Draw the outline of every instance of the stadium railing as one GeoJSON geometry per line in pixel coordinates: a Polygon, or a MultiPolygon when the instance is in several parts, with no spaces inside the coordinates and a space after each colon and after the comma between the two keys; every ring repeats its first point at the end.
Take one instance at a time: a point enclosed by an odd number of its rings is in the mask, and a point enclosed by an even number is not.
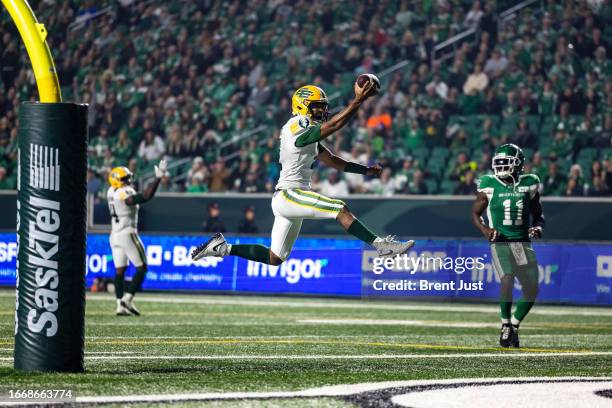
{"type": "Polygon", "coordinates": [[[543,0],[526,0],[502,12],[498,16],[498,34],[504,31],[507,24],[516,18],[520,12],[524,10],[525,8],[539,4],[539,8],[543,9],[543,0]]]}

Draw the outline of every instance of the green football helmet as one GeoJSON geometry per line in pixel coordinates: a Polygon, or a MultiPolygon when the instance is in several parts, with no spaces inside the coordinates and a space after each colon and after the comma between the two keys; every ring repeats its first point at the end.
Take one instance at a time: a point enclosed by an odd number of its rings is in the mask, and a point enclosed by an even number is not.
{"type": "Polygon", "coordinates": [[[511,177],[515,178],[523,172],[525,158],[521,148],[520,148],[514,144],[505,144],[497,148],[492,160],[492,167],[495,175],[501,178],[511,177]]]}

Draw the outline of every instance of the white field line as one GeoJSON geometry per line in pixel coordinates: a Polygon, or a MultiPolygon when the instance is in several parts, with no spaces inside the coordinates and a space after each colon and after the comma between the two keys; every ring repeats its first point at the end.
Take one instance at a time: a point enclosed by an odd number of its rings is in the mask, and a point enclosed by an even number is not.
{"type": "MultiPolygon", "coordinates": [[[[183,326],[215,326],[219,327],[230,326],[238,326],[242,327],[247,326],[298,326],[303,325],[302,323],[292,322],[271,322],[263,320],[258,322],[254,321],[227,322],[221,321],[179,321],[165,322],[161,321],[153,322],[141,321],[138,319],[121,319],[121,321],[109,322],[100,322],[90,321],[86,322],[86,327],[97,326],[122,326],[133,327],[137,326],[152,327],[183,326]]],[[[14,327],[14,323],[10,322],[5,324],[0,323],[0,327],[9,325],[14,327]]]]}
{"type": "MultiPolygon", "coordinates": [[[[499,307],[495,305],[474,306],[462,304],[444,305],[422,304],[411,304],[389,303],[385,304],[358,300],[341,302],[327,301],[311,301],[291,300],[287,301],[269,300],[254,300],[219,298],[167,297],[146,295],[137,297],[137,302],[216,305],[265,306],[273,306],[300,308],[326,308],[337,309],[341,308],[352,309],[386,310],[428,311],[451,312],[462,312],[499,313],[499,307]]],[[[581,316],[612,316],[612,308],[572,307],[539,306],[531,310],[531,314],[562,316],[566,315],[581,316]]],[[[108,301],[113,299],[108,297],[94,296],[89,295],[87,301],[108,301]]]]}
{"type": "MultiPolygon", "coordinates": [[[[221,321],[142,321],[138,319],[122,320],[102,322],[88,322],[86,326],[131,327],[157,327],[210,326],[220,327],[233,326],[243,327],[252,326],[263,326],[267,327],[276,326],[284,327],[312,325],[360,325],[383,326],[404,326],[450,328],[499,328],[499,324],[490,322],[464,322],[427,320],[378,319],[302,319],[284,322],[271,322],[266,320],[229,322],[221,321]]],[[[548,329],[553,328],[557,325],[563,329],[563,323],[554,324],[535,323],[526,326],[523,330],[528,329],[548,329]]],[[[606,328],[610,324],[595,322],[593,323],[569,323],[566,327],[597,327],[606,328]]],[[[13,323],[0,323],[0,327],[8,325],[13,326],[13,323]]]]}
{"type": "MultiPolygon", "coordinates": [[[[425,327],[448,328],[499,328],[499,323],[461,322],[428,320],[430,321],[420,320],[382,319],[301,319],[296,322],[303,324],[330,325],[345,325],[356,326],[360,325],[369,326],[408,326],[425,327]]],[[[535,323],[527,325],[526,329],[538,329],[563,328],[564,323],[553,323],[549,324],[545,323],[535,323]]],[[[591,328],[608,328],[609,324],[596,322],[591,324],[587,323],[570,323],[565,327],[572,327],[576,328],[580,327],[591,328]]]]}
{"type": "Polygon", "coordinates": [[[298,320],[297,323],[308,324],[344,325],[364,325],[387,326],[410,326],[433,327],[444,327],[467,328],[498,328],[500,324],[496,323],[460,322],[440,321],[404,320],[363,319],[362,319],[306,319],[302,320],[298,320]]]}
{"type": "MultiPolygon", "coordinates": [[[[377,301],[373,302],[361,300],[337,301],[322,301],[318,300],[306,301],[302,298],[293,300],[247,299],[240,297],[235,298],[225,297],[212,297],[208,296],[196,297],[179,295],[172,297],[147,294],[149,295],[137,296],[137,302],[185,304],[220,305],[232,305],[262,307],[318,308],[345,309],[388,310],[455,312],[491,313],[499,314],[499,306],[493,305],[439,304],[409,304],[392,302],[384,303],[377,301]]],[[[536,306],[529,314],[556,316],[612,316],[612,308],[548,306],[536,306]]],[[[114,298],[104,295],[97,295],[87,294],[87,301],[93,301],[114,302],[114,298]]],[[[0,291],[0,297],[15,297],[13,292],[0,291]]]]}
{"type": "MultiPolygon", "coordinates": [[[[362,335],[341,335],[315,335],[305,334],[303,335],[272,335],[268,336],[264,335],[242,336],[87,336],[86,340],[169,340],[225,340],[242,339],[246,340],[269,339],[338,339],[350,338],[371,339],[387,339],[391,338],[398,339],[404,339],[412,341],[423,339],[435,339],[440,340],[440,335],[404,335],[396,334],[388,335],[384,334],[362,335]]],[[[563,338],[608,339],[608,335],[604,334],[564,334],[563,338]]],[[[479,338],[490,339],[490,336],[485,334],[462,334],[453,335],[453,344],[455,344],[457,338],[479,338]]],[[[528,338],[550,338],[551,334],[530,334],[528,338]]],[[[13,336],[9,337],[0,337],[0,341],[10,341],[15,340],[13,336]]],[[[0,351],[9,349],[4,349],[0,348],[0,351]]]]}
{"type": "MultiPolygon", "coordinates": [[[[122,351],[91,351],[89,352],[85,352],[85,356],[92,355],[109,355],[107,356],[116,355],[141,355],[146,354],[142,352],[122,351]]],[[[2,348],[0,350],[5,351],[14,351],[14,349],[12,348],[2,348]]]]}
{"type": "MultiPolygon", "coordinates": [[[[521,353],[500,351],[496,353],[459,353],[437,354],[396,354],[330,355],[321,354],[315,355],[202,355],[160,355],[106,356],[102,355],[92,356],[87,356],[86,361],[107,360],[111,360],[115,361],[122,360],[197,360],[203,361],[212,360],[241,360],[245,361],[252,360],[375,360],[398,359],[449,359],[492,358],[559,357],[580,357],[603,356],[612,356],[612,352],[546,352],[542,353],[536,352],[525,352],[521,353]]],[[[13,361],[13,357],[0,357],[0,361],[13,361]]]]}
{"type": "MultiPolygon", "coordinates": [[[[252,392],[200,393],[167,394],[147,395],[99,396],[88,396],[76,397],[76,403],[148,403],[188,401],[223,400],[264,399],[277,398],[291,398],[304,397],[308,398],[327,397],[342,397],[367,392],[391,388],[455,384],[508,383],[525,382],[530,383],[540,383],[548,381],[575,383],[588,381],[605,383],[611,381],[612,378],[604,377],[526,377],[507,378],[471,379],[423,380],[393,381],[374,383],[345,384],[293,391],[252,392]]],[[[0,406],[23,405],[32,405],[39,404],[39,402],[27,403],[20,402],[16,403],[4,403],[0,406]]]]}
{"type": "Polygon", "coordinates": [[[115,322],[87,322],[86,326],[130,326],[128,327],[141,326],[159,327],[170,326],[216,326],[220,327],[227,326],[275,326],[295,326],[302,325],[301,323],[291,322],[282,323],[280,322],[269,322],[265,321],[255,322],[251,321],[235,322],[211,321],[193,321],[171,322],[141,322],[135,319],[129,321],[115,322]]]}

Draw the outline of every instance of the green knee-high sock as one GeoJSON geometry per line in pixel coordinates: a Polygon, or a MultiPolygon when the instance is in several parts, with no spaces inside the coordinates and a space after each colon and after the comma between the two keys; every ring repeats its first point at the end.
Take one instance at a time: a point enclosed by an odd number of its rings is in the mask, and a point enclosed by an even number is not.
{"type": "Polygon", "coordinates": [[[266,264],[270,264],[270,252],[269,248],[263,245],[257,244],[235,244],[231,246],[230,255],[232,255],[247,259],[266,264]]]}
{"type": "Polygon", "coordinates": [[[502,320],[506,320],[509,322],[511,318],[512,301],[508,301],[504,299],[500,299],[500,316],[502,320]]]}
{"type": "Polygon", "coordinates": [[[124,292],[124,275],[122,274],[123,275],[116,274],[114,280],[116,298],[120,300],[123,296],[124,292]]]}
{"type": "Polygon", "coordinates": [[[146,274],[147,270],[146,266],[141,267],[137,268],[136,272],[133,277],[129,288],[127,292],[133,295],[140,290],[146,274]]]}
{"type": "Polygon", "coordinates": [[[373,233],[361,222],[356,218],[347,230],[347,232],[364,242],[368,244],[372,244],[372,242],[378,237],[373,233]]]}
{"type": "Polygon", "coordinates": [[[534,302],[532,301],[528,301],[524,298],[520,298],[517,303],[517,305],[516,309],[514,313],[514,318],[519,321],[519,322],[523,320],[530,310],[534,304],[534,302]]]}

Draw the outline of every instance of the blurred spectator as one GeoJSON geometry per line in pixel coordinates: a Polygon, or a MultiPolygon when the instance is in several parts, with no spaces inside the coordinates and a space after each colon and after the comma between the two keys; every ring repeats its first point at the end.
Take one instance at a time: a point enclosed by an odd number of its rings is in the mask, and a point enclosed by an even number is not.
{"type": "Polygon", "coordinates": [[[124,163],[128,161],[133,154],[134,147],[133,142],[129,139],[127,131],[123,129],[119,132],[119,136],[117,142],[112,149],[112,153],[117,162],[124,163]]]}
{"type": "Polygon", "coordinates": [[[321,183],[320,192],[323,195],[334,198],[348,196],[349,192],[348,184],[343,180],[339,178],[338,172],[334,169],[330,169],[328,172],[328,176],[326,180],[321,183]]]}
{"type": "Polygon", "coordinates": [[[561,195],[564,190],[565,184],[565,177],[559,173],[558,166],[555,160],[548,163],[548,171],[543,181],[544,195],[553,195],[557,196],[561,195]]]}
{"type": "Polygon", "coordinates": [[[218,202],[213,202],[208,205],[208,217],[206,221],[203,225],[203,232],[214,233],[218,232],[222,233],[226,232],[226,228],[224,223],[220,218],[220,210],[218,202]]]}
{"type": "Polygon", "coordinates": [[[7,172],[6,168],[2,167],[0,167],[0,189],[5,190],[11,190],[16,188],[16,185],[15,180],[12,179],[7,176],[7,172]]]}
{"type": "MultiPolygon", "coordinates": [[[[43,8],[37,11],[46,22],[53,47],[58,50],[57,65],[65,98],[89,104],[88,124],[91,137],[87,166],[101,176],[107,167],[128,163],[136,174],[150,173],[152,162],[165,155],[172,159],[202,157],[217,177],[212,181],[205,163],[196,180],[181,166],[174,167],[190,191],[211,189],[255,192],[272,191],[278,174],[278,129],[291,115],[290,97],[297,87],[308,82],[323,86],[330,99],[332,111],[351,99],[354,80],[360,72],[380,72],[397,65],[384,78],[384,92],[363,105],[334,150],[351,153],[351,147],[363,142],[359,155],[367,156],[366,164],[388,157],[391,169],[401,169],[407,153],[426,163],[432,147],[461,148],[474,158],[490,152],[509,139],[523,146],[556,152],[562,169],[578,161],[580,148],[597,147],[596,156],[603,161],[612,139],[612,91],[609,30],[609,6],[594,7],[582,1],[564,5],[557,2],[536,3],[513,16],[511,24],[496,25],[500,16],[513,2],[388,2],[385,7],[336,7],[337,3],[322,6],[319,25],[306,22],[313,15],[311,4],[274,2],[267,8],[256,2],[186,2],[177,8],[172,2],[155,1],[118,5],[102,0],[95,7],[83,6],[82,1],[61,2],[61,12],[54,14],[43,8]],[[465,37],[447,61],[440,61],[433,47],[469,27],[477,28],[477,35],[465,37]],[[100,14],[81,28],[67,29],[74,20],[108,7],[113,11],[100,14]],[[257,176],[244,185],[251,163],[240,165],[240,161],[258,161],[257,176]],[[520,114],[530,115],[526,129],[514,129],[513,119],[520,114]],[[228,179],[215,170],[220,156],[232,175],[228,179]],[[281,24],[298,30],[275,30],[281,24]],[[448,130],[457,124],[465,133],[448,130]],[[373,24],[361,24],[365,18],[373,24]]],[[[14,183],[17,165],[17,112],[20,102],[35,98],[36,90],[28,64],[24,64],[7,13],[0,14],[0,164],[5,169],[9,180],[14,183]]],[[[351,192],[365,192],[361,175],[346,175],[351,192]]],[[[454,167],[457,150],[439,159],[446,168],[454,167]]],[[[427,171],[427,185],[437,185],[445,175],[427,171]]],[[[401,191],[407,183],[400,170],[390,175],[401,191]]],[[[489,171],[482,158],[478,172],[489,171]]],[[[546,162],[532,166],[543,170],[546,162]]]]}
{"type": "Polygon", "coordinates": [[[424,131],[419,125],[418,120],[413,120],[410,122],[410,126],[406,133],[405,140],[405,147],[410,151],[417,148],[422,147],[425,143],[425,138],[426,136],[424,131]]]}
{"type": "Polygon", "coordinates": [[[102,182],[100,180],[92,169],[88,169],[86,177],[86,189],[88,194],[95,196],[99,193],[102,186],[102,182]]]}
{"type": "Polygon", "coordinates": [[[482,12],[480,1],[474,1],[470,10],[467,14],[465,18],[464,25],[468,27],[472,27],[475,28],[479,25],[480,21],[484,14],[483,10],[482,12]]]}
{"type": "Polygon", "coordinates": [[[493,115],[497,115],[501,114],[502,110],[502,104],[498,97],[496,92],[494,88],[490,88],[486,90],[485,97],[484,101],[480,110],[480,113],[493,115]]]}
{"type": "Polygon", "coordinates": [[[392,176],[391,169],[387,167],[382,170],[380,178],[373,179],[370,183],[370,191],[377,195],[381,195],[387,197],[394,195],[396,187],[396,183],[392,176]]]}
{"type": "Polygon", "coordinates": [[[243,233],[255,234],[259,233],[259,229],[255,221],[255,210],[254,206],[247,206],[244,211],[244,217],[241,221],[238,227],[238,232],[243,233]]]}
{"type": "Polygon", "coordinates": [[[404,192],[406,194],[420,194],[418,195],[428,194],[428,189],[427,185],[424,181],[424,175],[422,171],[417,169],[412,173],[412,177],[410,181],[406,185],[404,192]]]}
{"type": "Polygon", "coordinates": [[[535,148],[534,136],[530,129],[529,130],[529,125],[526,119],[523,116],[516,125],[516,129],[512,135],[508,139],[509,142],[517,145],[524,149],[525,148],[535,148]]]}
{"type": "Polygon", "coordinates": [[[466,152],[462,151],[457,154],[456,161],[454,167],[450,168],[447,173],[448,179],[456,181],[463,181],[465,176],[468,172],[475,171],[478,166],[476,162],[470,160],[466,152]]]}
{"type": "Polygon", "coordinates": [[[7,118],[5,117],[0,117],[0,148],[5,148],[3,147],[7,146],[10,141],[10,137],[9,122],[7,118]]]}
{"type": "Polygon", "coordinates": [[[573,152],[574,140],[567,131],[557,131],[552,144],[552,152],[558,157],[564,158],[569,156],[573,152]]]}
{"type": "Polygon", "coordinates": [[[392,118],[390,114],[382,109],[380,106],[377,106],[374,111],[373,115],[368,119],[367,123],[367,127],[377,129],[379,130],[391,128],[392,124],[392,118]]]}
{"type": "Polygon", "coordinates": [[[240,192],[250,193],[263,192],[265,183],[261,176],[257,172],[249,171],[246,176],[240,187],[240,192]]]}
{"type": "Polygon", "coordinates": [[[605,161],[604,164],[604,169],[603,178],[607,187],[607,189],[611,194],[612,192],[612,157],[609,156],[605,161]]]}
{"type": "Polygon", "coordinates": [[[599,133],[595,133],[595,135],[593,138],[593,146],[600,148],[608,148],[612,147],[612,114],[606,114],[603,130],[599,133]]]}
{"type": "Polygon", "coordinates": [[[229,187],[229,180],[231,175],[231,171],[225,167],[225,162],[221,157],[213,164],[209,179],[209,191],[214,192],[220,192],[227,191],[229,187]]]}
{"type": "Polygon", "coordinates": [[[176,192],[178,191],[176,187],[170,178],[168,174],[165,174],[161,179],[158,188],[157,192],[163,193],[164,192],[176,192]]]}
{"type": "Polygon", "coordinates": [[[192,162],[192,167],[188,170],[187,174],[188,180],[194,177],[198,177],[202,180],[206,180],[208,176],[208,171],[204,163],[204,159],[201,157],[195,157],[192,162]]]}
{"type": "Polygon", "coordinates": [[[593,176],[591,182],[591,184],[588,189],[588,195],[592,197],[601,197],[610,195],[610,191],[608,190],[607,186],[603,177],[593,176]]]}
{"type": "Polygon", "coordinates": [[[234,166],[230,176],[230,184],[234,190],[239,191],[241,190],[247,175],[250,166],[250,162],[246,159],[241,159],[238,165],[234,166]]]}
{"type": "Polygon", "coordinates": [[[504,72],[508,65],[508,61],[506,57],[502,55],[499,49],[495,49],[492,53],[490,58],[486,62],[484,69],[484,73],[486,74],[488,78],[494,79],[500,77],[504,72]]]}
{"type": "Polygon", "coordinates": [[[581,167],[578,163],[571,166],[566,189],[565,194],[567,196],[581,196],[585,195],[585,189],[583,176],[581,167]]]}
{"type": "Polygon", "coordinates": [[[483,72],[480,64],[476,64],[473,73],[469,75],[466,81],[463,86],[463,90],[464,94],[469,95],[474,95],[475,93],[484,91],[487,86],[489,82],[487,75],[483,72]]]}
{"type": "Polygon", "coordinates": [[[457,186],[454,191],[454,194],[459,195],[472,195],[476,193],[475,175],[473,171],[469,171],[465,173],[463,180],[457,186]]]}
{"type": "Polygon", "coordinates": [[[409,156],[403,160],[401,169],[397,170],[394,177],[397,191],[402,191],[406,189],[408,182],[412,179],[413,173],[417,170],[413,166],[413,158],[409,156]]]}
{"type": "Polygon", "coordinates": [[[187,193],[203,193],[208,191],[208,187],[204,182],[204,181],[201,177],[196,174],[192,177],[189,180],[186,190],[187,193]]]}
{"type": "Polygon", "coordinates": [[[162,157],[165,152],[165,148],[163,140],[152,131],[154,130],[147,130],[144,138],[140,144],[138,151],[138,156],[148,162],[153,162],[158,160],[162,157]]]}
{"type": "Polygon", "coordinates": [[[168,156],[177,158],[182,156],[183,150],[183,144],[180,132],[180,129],[178,125],[174,125],[170,128],[168,137],[166,141],[166,145],[165,152],[168,156]]]}

